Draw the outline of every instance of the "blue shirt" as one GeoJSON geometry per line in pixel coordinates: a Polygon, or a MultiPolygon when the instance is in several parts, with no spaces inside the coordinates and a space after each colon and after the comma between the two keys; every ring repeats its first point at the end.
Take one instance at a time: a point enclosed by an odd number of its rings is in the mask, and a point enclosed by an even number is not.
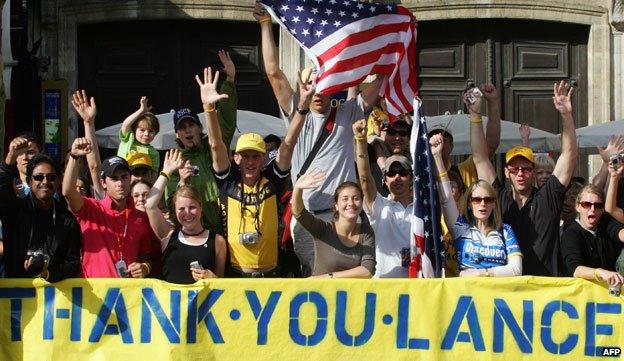
{"type": "Polygon", "coordinates": [[[500,230],[491,231],[486,237],[478,228],[467,223],[463,217],[459,217],[456,223],[453,227],[454,242],[458,255],[458,266],[460,271],[464,269],[471,268],[481,269],[507,265],[509,256],[522,256],[520,248],[512,228],[504,223],[502,228],[503,234],[501,235],[500,230]]]}

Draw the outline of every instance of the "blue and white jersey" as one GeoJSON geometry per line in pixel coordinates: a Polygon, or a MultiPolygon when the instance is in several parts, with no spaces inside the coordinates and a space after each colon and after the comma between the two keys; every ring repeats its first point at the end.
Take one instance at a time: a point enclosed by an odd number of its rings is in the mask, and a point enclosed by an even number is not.
{"type": "Polygon", "coordinates": [[[469,268],[489,268],[507,265],[509,256],[522,256],[521,250],[512,228],[506,224],[502,224],[503,235],[501,235],[500,230],[493,230],[486,237],[478,228],[467,223],[463,217],[459,217],[455,225],[453,226],[454,244],[457,250],[458,258],[458,266],[460,271],[469,268]]]}

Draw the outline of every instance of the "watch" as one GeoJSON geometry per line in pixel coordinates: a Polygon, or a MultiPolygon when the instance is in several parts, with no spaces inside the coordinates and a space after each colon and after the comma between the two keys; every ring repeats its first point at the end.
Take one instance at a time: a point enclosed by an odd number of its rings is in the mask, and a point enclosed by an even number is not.
{"type": "Polygon", "coordinates": [[[297,107],[296,109],[297,113],[304,115],[308,114],[310,110],[308,109],[300,109],[297,107]]]}

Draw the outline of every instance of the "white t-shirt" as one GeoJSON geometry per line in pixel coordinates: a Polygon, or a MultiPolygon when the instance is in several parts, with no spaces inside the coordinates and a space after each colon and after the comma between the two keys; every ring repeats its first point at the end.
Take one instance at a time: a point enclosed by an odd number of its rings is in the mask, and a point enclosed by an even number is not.
{"type": "Polygon", "coordinates": [[[413,216],[413,203],[405,207],[400,203],[389,199],[377,193],[373,206],[372,212],[364,204],[364,208],[375,234],[376,248],[376,258],[377,264],[376,269],[375,278],[408,278],[408,267],[410,259],[410,243],[411,221],[413,216]]]}

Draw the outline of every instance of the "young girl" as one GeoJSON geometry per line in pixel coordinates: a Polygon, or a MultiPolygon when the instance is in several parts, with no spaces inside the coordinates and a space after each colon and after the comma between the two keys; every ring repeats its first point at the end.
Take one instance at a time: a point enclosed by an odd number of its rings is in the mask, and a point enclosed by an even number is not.
{"type": "Polygon", "coordinates": [[[373,231],[369,224],[356,223],[362,210],[363,194],[362,190],[358,184],[347,181],[338,186],[334,194],[335,206],[335,222],[325,222],[315,217],[304,208],[303,199],[303,190],[317,187],[325,177],[323,173],[316,171],[309,171],[298,179],[294,187],[292,197],[292,214],[314,238],[315,246],[315,253],[314,268],[312,274],[312,278],[371,278],[375,271],[375,240],[373,231]]]}
{"type": "Polygon", "coordinates": [[[148,154],[151,158],[153,171],[158,173],[160,164],[159,153],[154,147],[150,145],[156,135],[159,131],[159,122],[155,115],[149,112],[150,108],[147,104],[148,102],[147,97],[143,96],[140,100],[140,106],[138,110],[130,115],[123,121],[119,136],[120,142],[117,155],[125,159],[129,153],[135,152],[148,154]]]}

